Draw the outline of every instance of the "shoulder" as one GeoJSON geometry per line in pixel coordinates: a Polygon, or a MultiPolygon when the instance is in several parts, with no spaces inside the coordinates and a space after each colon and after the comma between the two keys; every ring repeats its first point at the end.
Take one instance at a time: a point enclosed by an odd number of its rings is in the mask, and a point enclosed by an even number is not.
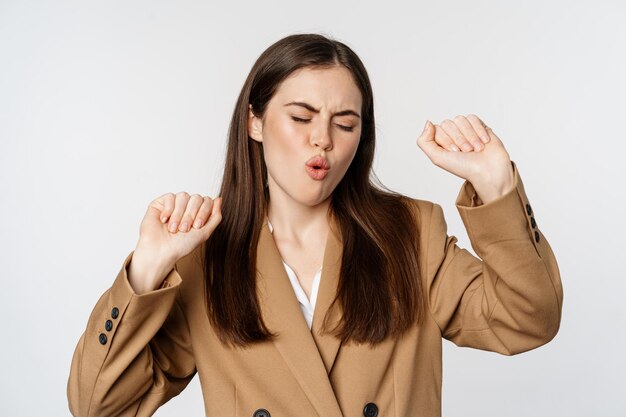
{"type": "Polygon", "coordinates": [[[442,207],[438,204],[428,200],[415,198],[404,196],[403,200],[410,209],[416,222],[421,235],[428,231],[433,220],[441,220],[443,217],[443,212],[442,207]]]}
{"type": "Polygon", "coordinates": [[[418,252],[420,266],[425,276],[427,271],[433,270],[441,261],[442,256],[449,245],[457,242],[456,236],[449,236],[447,232],[447,225],[443,209],[441,205],[429,200],[406,197],[406,203],[410,208],[416,223],[418,252]]]}

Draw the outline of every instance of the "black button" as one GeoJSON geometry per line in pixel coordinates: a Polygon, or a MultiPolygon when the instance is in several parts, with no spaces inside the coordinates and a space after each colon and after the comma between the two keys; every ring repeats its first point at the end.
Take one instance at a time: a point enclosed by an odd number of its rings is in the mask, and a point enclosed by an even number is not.
{"type": "Polygon", "coordinates": [[[111,316],[114,320],[115,319],[118,317],[119,313],[119,309],[117,307],[113,307],[112,311],[111,312],[111,316]]]}
{"type": "Polygon", "coordinates": [[[526,203],[526,209],[527,213],[529,216],[532,215],[532,210],[530,204],[526,203]]]}
{"type": "Polygon", "coordinates": [[[113,326],[112,322],[111,320],[107,320],[105,323],[105,327],[106,331],[111,331],[111,330],[113,326]]]}
{"type": "Polygon", "coordinates": [[[539,232],[537,231],[535,231],[535,241],[538,242],[539,242],[540,238],[539,232]]]}
{"type": "Polygon", "coordinates": [[[254,412],[253,417],[271,417],[270,412],[265,409],[258,409],[254,412]]]}
{"type": "Polygon", "coordinates": [[[376,404],[371,402],[367,404],[366,403],[365,409],[364,407],[363,413],[365,417],[376,417],[378,414],[378,408],[376,404]]]}
{"type": "Polygon", "coordinates": [[[536,226],[536,222],[534,218],[534,217],[531,216],[530,221],[531,219],[531,224],[532,228],[535,228],[536,226]]]}
{"type": "Polygon", "coordinates": [[[103,345],[105,345],[107,342],[107,337],[104,333],[100,333],[99,336],[99,342],[103,345]]]}

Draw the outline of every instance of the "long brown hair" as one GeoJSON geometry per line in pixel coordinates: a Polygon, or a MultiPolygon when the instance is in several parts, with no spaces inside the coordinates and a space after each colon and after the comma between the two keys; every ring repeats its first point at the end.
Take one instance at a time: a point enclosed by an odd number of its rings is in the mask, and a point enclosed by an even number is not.
{"type": "MultiPolygon", "coordinates": [[[[250,343],[267,340],[276,336],[263,322],[256,294],[256,250],[268,205],[267,170],[263,156],[263,143],[249,139],[247,127],[250,103],[255,116],[262,117],[268,104],[281,82],[295,70],[305,67],[323,67],[342,65],[350,71],[362,95],[361,121],[362,125],[361,138],[353,161],[332,195],[329,210],[340,226],[343,243],[342,261],[337,295],[331,306],[340,301],[343,311],[343,319],[331,332],[345,342],[351,339],[355,342],[377,344],[387,337],[400,335],[416,320],[420,323],[425,310],[418,268],[416,219],[407,204],[408,198],[383,186],[372,171],[375,143],[375,126],[372,88],[364,64],[346,44],[319,34],[292,34],[274,43],[263,52],[253,66],[239,94],[230,123],[227,151],[222,183],[219,194],[223,199],[222,220],[206,243],[204,265],[207,314],[222,342],[243,347],[250,343]]],[[[325,321],[323,330],[328,331],[325,321]]]]}

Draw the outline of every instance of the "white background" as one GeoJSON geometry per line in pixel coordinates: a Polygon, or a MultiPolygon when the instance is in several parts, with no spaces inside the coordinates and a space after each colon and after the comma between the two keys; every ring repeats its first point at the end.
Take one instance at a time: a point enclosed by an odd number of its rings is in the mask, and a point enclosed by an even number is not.
{"type": "MultiPolygon", "coordinates": [[[[456,346],[444,339],[443,416],[626,416],[625,373],[626,330],[624,255],[624,149],[626,114],[626,4],[622,1],[432,1],[378,3],[314,1],[287,2],[113,1],[0,1],[0,249],[2,268],[0,302],[0,416],[68,416],[66,385],[73,351],[99,295],[109,287],[138,238],[139,225],[149,201],[164,193],[182,191],[214,195],[219,188],[228,125],[235,100],[253,62],[268,45],[291,33],[318,32],[349,44],[366,64],[374,88],[378,146],[374,170],[385,185],[413,197],[434,201],[443,205],[450,233],[459,236],[459,246],[471,248],[454,202],[463,180],[435,167],[414,143],[427,118],[438,124],[445,118],[475,113],[494,129],[518,167],[538,223],[557,256],[564,286],[563,320],[557,338],[539,349],[511,357],[456,346]]],[[[204,410],[197,376],[184,392],[156,411],[158,416],[203,416],[204,410]]]]}

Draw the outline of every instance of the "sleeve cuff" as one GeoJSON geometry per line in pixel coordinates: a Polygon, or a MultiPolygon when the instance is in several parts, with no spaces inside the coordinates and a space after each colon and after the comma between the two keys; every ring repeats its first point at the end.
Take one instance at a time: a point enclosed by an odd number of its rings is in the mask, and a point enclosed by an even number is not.
{"type": "Polygon", "coordinates": [[[497,242],[514,239],[531,239],[537,250],[540,243],[541,237],[516,164],[511,161],[514,173],[514,187],[506,193],[498,198],[485,204],[479,204],[479,198],[473,186],[469,181],[465,181],[457,197],[455,204],[470,238],[473,247],[477,254],[481,255],[488,246],[497,242]]]}

